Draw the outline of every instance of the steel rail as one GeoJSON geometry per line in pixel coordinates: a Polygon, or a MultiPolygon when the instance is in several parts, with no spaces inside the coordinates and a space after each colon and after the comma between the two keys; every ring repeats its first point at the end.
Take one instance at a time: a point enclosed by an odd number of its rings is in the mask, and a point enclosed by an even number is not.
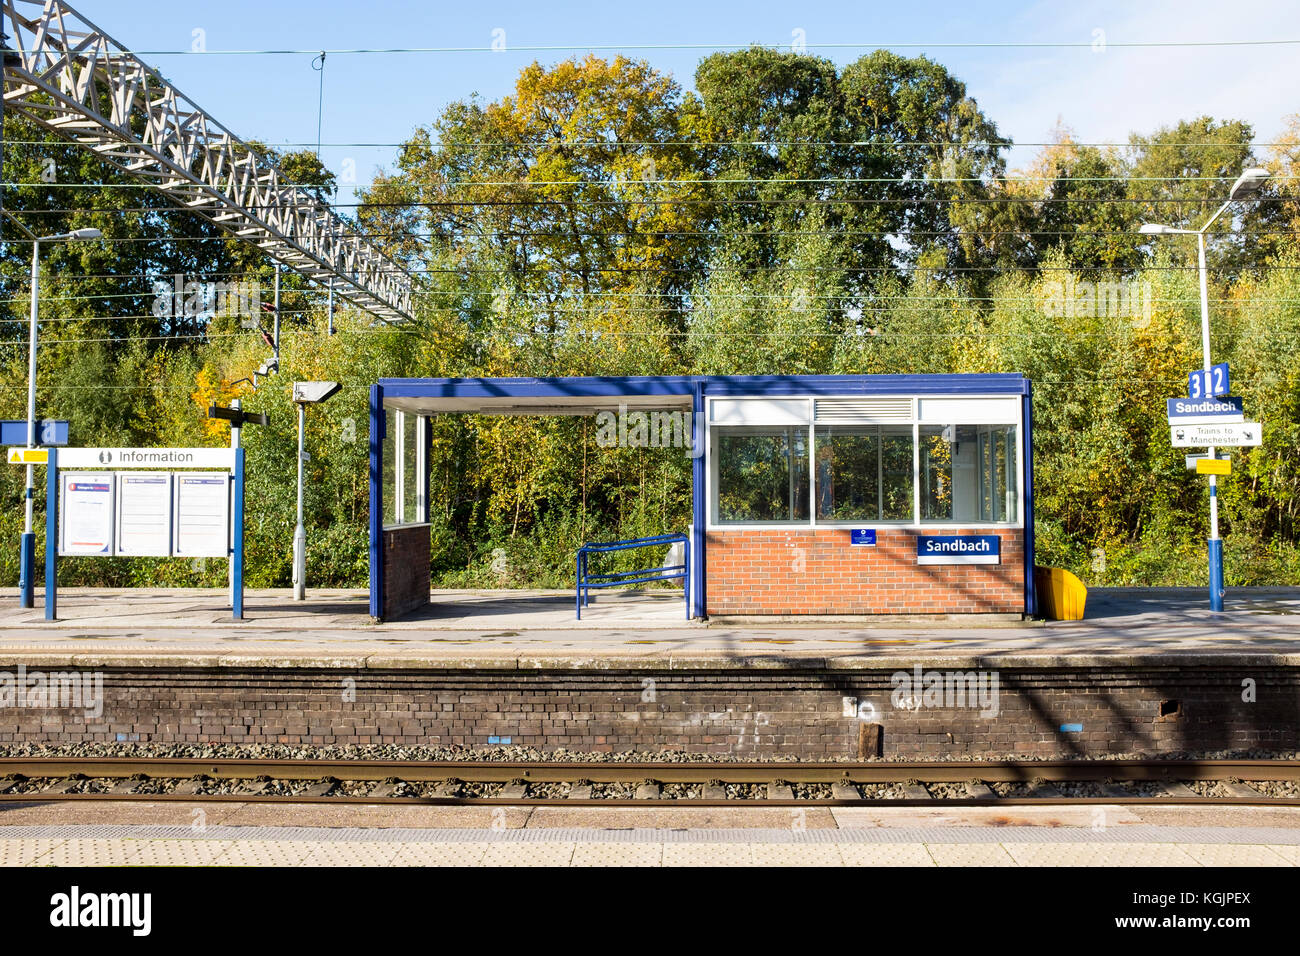
{"type": "Polygon", "coordinates": [[[1300,760],[1239,759],[1209,760],[1078,760],[731,762],[430,761],[96,757],[0,757],[0,777],[58,778],[79,775],[89,778],[125,779],[140,775],[158,779],[189,779],[200,775],[219,780],[268,778],[280,780],[308,781],[330,779],[373,782],[397,779],[415,784],[454,779],[491,783],[523,780],[529,783],[558,783],[584,779],[596,783],[637,783],[650,779],[663,783],[706,783],[717,779],[732,784],[766,784],[778,779],[803,783],[958,783],[974,780],[1015,783],[1046,782],[1219,780],[1300,781],[1300,760]]]}

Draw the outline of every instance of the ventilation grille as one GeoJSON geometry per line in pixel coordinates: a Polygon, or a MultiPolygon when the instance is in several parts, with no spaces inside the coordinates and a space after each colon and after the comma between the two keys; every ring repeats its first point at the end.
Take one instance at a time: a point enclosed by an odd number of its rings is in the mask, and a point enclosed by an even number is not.
{"type": "Polygon", "coordinates": [[[819,423],[909,423],[913,416],[911,398],[880,398],[876,399],[815,399],[815,421],[819,423]]]}

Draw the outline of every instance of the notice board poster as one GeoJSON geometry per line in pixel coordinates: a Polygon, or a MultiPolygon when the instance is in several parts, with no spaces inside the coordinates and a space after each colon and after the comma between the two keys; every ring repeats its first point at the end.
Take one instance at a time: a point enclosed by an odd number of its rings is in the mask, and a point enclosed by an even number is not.
{"type": "Polygon", "coordinates": [[[229,557],[230,474],[222,472],[195,472],[174,474],[173,537],[173,555],[189,557],[229,557]]]}
{"type": "Polygon", "coordinates": [[[59,555],[113,555],[114,495],[114,475],[109,473],[65,471],[60,474],[61,483],[59,543],[59,555]]]}
{"type": "Polygon", "coordinates": [[[172,518],[172,474],[165,472],[117,472],[116,554],[127,556],[170,556],[172,544],[171,524],[172,518]]]}

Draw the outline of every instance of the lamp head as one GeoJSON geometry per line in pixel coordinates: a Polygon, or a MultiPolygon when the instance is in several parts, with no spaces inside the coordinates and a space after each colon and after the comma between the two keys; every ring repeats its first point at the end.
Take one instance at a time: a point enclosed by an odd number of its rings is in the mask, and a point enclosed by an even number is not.
{"type": "Polygon", "coordinates": [[[312,381],[310,382],[295,382],[293,388],[293,402],[307,404],[323,402],[341,390],[341,383],[329,381],[312,381]]]}
{"type": "Polygon", "coordinates": [[[1233,201],[1239,201],[1253,198],[1260,190],[1270,175],[1269,170],[1259,167],[1253,167],[1244,171],[1234,183],[1230,192],[1229,199],[1233,201]]]}

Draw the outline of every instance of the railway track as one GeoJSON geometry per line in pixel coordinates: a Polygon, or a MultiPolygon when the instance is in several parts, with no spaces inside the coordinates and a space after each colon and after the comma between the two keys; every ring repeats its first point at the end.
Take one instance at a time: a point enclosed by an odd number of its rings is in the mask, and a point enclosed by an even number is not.
{"type": "Polygon", "coordinates": [[[61,757],[57,758],[0,758],[0,801],[131,800],[363,803],[451,805],[736,806],[1009,806],[1055,804],[1240,804],[1300,806],[1300,760],[1187,760],[753,763],[380,761],[61,757]]]}

